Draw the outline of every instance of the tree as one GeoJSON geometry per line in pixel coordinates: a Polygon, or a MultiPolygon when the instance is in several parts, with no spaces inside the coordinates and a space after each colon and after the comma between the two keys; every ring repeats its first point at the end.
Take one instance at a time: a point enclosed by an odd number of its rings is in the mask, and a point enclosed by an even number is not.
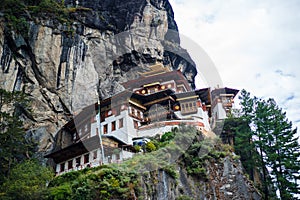
{"type": "Polygon", "coordinates": [[[253,181],[255,181],[254,178],[254,174],[255,168],[258,164],[257,159],[258,159],[254,144],[252,140],[252,136],[253,134],[248,123],[242,118],[239,118],[232,117],[225,119],[223,130],[223,131],[226,136],[233,137],[234,139],[234,149],[235,153],[239,155],[243,166],[244,167],[247,174],[249,174],[249,178],[253,181]]]}
{"type": "Polygon", "coordinates": [[[20,117],[25,117],[23,113],[29,113],[28,109],[29,107],[29,101],[27,97],[23,93],[19,92],[15,92],[13,93],[0,89],[0,185],[3,181],[4,177],[9,176],[10,169],[15,165],[25,159],[30,157],[34,150],[36,145],[31,139],[26,137],[26,133],[23,127],[23,123],[20,117]]]}
{"type": "Polygon", "coordinates": [[[292,124],[286,117],[286,113],[279,108],[273,98],[266,101],[260,100],[258,103],[257,113],[256,126],[257,126],[256,135],[260,137],[260,141],[256,141],[261,149],[261,154],[264,154],[264,162],[271,170],[271,175],[270,179],[275,185],[275,187],[279,192],[281,199],[292,199],[294,194],[299,194],[299,188],[296,182],[299,178],[300,164],[299,157],[300,159],[300,148],[298,142],[298,137],[296,137],[297,129],[292,129],[292,124]]]}
{"type": "Polygon", "coordinates": [[[253,147],[258,151],[251,156],[260,168],[263,175],[263,191],[266,199],[272,198],[272,191],[270,191],[270,187],[274,186],[279,193],[280,199],[290,199],[294,198],[294,194],[299,194],[299,188],[296,181],[299,180],[300,162],[300,149],[297,136],[296,138],[297,129],[292,129],[292,123],[287,120],[286,113],[281,110],[273,99],[269,99],[266,101],[255,97],[251,98],[249,93],[244,90],[242,91],[241,102],[241,113],[240,120],[244,121],[251,128],[250,133],[247,129],[240,131],[236,127],[236,144],[239,140],[246,141],[239,133],[246,133],[244,138],[248,138],[254,146],[253,147]],[[259,158],[258,158],[253,155],[259,155],[259,158]]]}
{"type": "Polygon", "coordinates": [[[54,174],[52,170],[48,167],[43,166],[39,164],[37,160],[25,160],[25,161],[13,167],[9,174],[10,174],[9,178],[6,178],[0,193],[0,198],[9,200],[12,199],[43,199],[46,195],[47,189],[46,187],[48,182],[53,178],[54,174]]]}

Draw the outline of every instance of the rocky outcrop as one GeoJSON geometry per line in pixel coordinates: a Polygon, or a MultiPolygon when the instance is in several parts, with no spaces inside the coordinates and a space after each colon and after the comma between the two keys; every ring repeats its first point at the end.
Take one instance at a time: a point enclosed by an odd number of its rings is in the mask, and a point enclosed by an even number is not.
{"type": "Polygon", "coordinates": [[[93,103],[97,100],[96,89],[100,83],[100,95],[104,98],[123,90],[121,83],[138,77],[138,72],[148,71],[148,66],[159,62],[174,70],[181,69],[193,87],[196,74],[195,65],[186,51],[179,46],[180,40],[172,9],[167,0],[131,0],[127,1],[117,0],[83,0],[77,1],[65,0],[66,6],[77,8],[75,12],[70,14],[73,21],[70,25],[62,25],[51,19],[36,19],[29,22],[29,33],[26,37],[6,29],[4,20],[0,18],[0,53],[1,61],[0,82],[1,88],[11,91],[23,91],[29,94],[32,100],[32,108],[34,120],[28,120],[26,125],[28,132],[40,142],[40,151],[49,151],[56,133],[70,117],[84,107],[93,103]]]}
{"type": "Polygon", "coordinates": [[[170,199],[189,199],[201,200],[216,199],[229,200],[234,199],[243,200],[247,199],[258,200],[262,199],[261,195],[255,187],[252,182],[248,180],[246,176],[244,175],[240,161],[234,161],[229,157],[225,157],[222,162],[207,162],[206,169],[208,172],[208,178],[202,179],[189,176],[184,168],[178,167],[179,178],[175,179],[166,172],[162,170],[147,173],[141,177],[142,193],[142,198],[146,200],[155,199],[161,200],[170,199]]]}

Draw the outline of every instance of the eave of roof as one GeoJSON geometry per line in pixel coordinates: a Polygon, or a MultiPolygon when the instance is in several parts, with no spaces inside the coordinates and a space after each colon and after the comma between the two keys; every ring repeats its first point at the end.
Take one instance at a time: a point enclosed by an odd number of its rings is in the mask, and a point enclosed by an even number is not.
{"type": "Polygon", "coordinates": [[[51,153],[43,157],[48,158],[53,158],[53,160],[57,163],[59,163],[83,154],[93,150],[97,148],[99,148],[100,142],[100,140],[98,136],[94,136],[83,141],[80,141],[69,146],[65,148],[51,153]]]}

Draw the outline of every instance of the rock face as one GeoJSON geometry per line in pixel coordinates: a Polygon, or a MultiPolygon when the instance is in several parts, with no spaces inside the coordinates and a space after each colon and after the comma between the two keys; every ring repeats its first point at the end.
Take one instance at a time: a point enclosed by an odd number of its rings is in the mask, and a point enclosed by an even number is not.
{"type": "Polygon", "coordinates": [[[161,200],[167,199],[172,200],[182,197],[182,199],[192,199],[203,200],[216,199],[229,200],[234,199],[243,200],[247,199],[258,200],[262,199],[261,195],[249,180],[245,176],[242,171],[242,167],[240,161],[234,161],[229,157],[225,157],[222,162],[207,162],[208,180],[203,180],[189,176],[184,169],[178,167],[179,176],[176,180],[168,175],[165,171],[153,171],[141,177],[142,189],[142,198],[146,200],[156,199],[161,200]]]}
{"type": "Polygon", "coordinates": [[[180,69],[185,74],[192,86],[194,86],[194,78],[197,72],[194,63],[187,52],[179,46],[180,41],[172,9],[167,0],[84,0],[76,1],[66,0],[65,4],[69,7],[86,8],[79,9],[71,14],[74,21],[70,26],[61,25],[52,20],[39,19],[30,22],[29,38],[9,31],[5,27],[4,20],[0,20],[0,45],[1,67],[0,84],[1,88],[11,91],[23,91],[31,95],[33,101],[32,106],[34,121],[28,121],[26,127],[30,127],[27,131],[40,142],[40,148],[41,152],[50,150],[56,133],[70,117],[84,107],[93,103],[97,100],[96,89],[99,84],[102,98],[107,97],[124,89],[120,83],[137,78],[140,72],[147,71],[149,66],[157,62],[162,63],[170,68],[175,70],[180,69]]]}
{"type": "MultiPolygon", "coordinates": [[[[23,91],[30,95],[32,102],[33,119],[27,121],[25,126],[31,136],[40,142],[40,152],[44,153],[51,150],[57,131],[77,112],[84,107],[97,101],[96,89],[99,85],[102,99],[123,90],[121,83],[129,80],[138,78],[140,72],[146,72],[149,66],[158,62],[174,70],[180,69],[185,75],[192,86],[197,72],[194,64],[186,50],[180,47],[180,40],[172,9],[168,0],[83,0],[76,1],[65,0],[66,6],[82,8],[71,14],[74,21],[70,26],[61,25],[52,20],[38,19],[30,22],[29,37],[24,37],[6,29],[4,21],[0,16],[0,88],[12,91],[23,91]]],[[[165,171],[159,171],[141,177],[143,185],[143,199],[174,199],[182,194],[195,199],[260,199],[260,195],[242,173],[241,164],[232,162],[228,157],[221,163],[207,163],[207,169],[209,173],[208,181],[202,181],[187,176],[185,170],[178,167],[180,176],[178,180],[174,180],[165,171]]]]}

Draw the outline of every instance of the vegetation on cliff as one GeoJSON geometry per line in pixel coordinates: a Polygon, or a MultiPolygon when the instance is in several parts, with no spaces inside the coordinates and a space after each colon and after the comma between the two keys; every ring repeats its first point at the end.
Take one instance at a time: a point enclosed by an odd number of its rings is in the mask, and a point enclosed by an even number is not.
{"type": "Polygon", "coordinates": [[[34,154],[36,151],[37,143],[30,137],[26,133],[23,126],[23,120],[26,118],[32,118],[30,110],[30,102],[28,96],[20,92],[8,92],[0,88],[0,199],[40,199],[43,194],[45,188],[46,190],[46,182],[51,180],[53,176],[53,171],[48,167],[42,166],[38,161],[34,159],[34,154]]]}
{"type": "Polygon", "coordinates": [[[72,17],[71,13],[74,13],[76,11],[86,11],[90,9],[79,7],[67,7],[64,5],[64,1],[48,0],[4,0],[0,6],[0,12],[2,12],[4,17],[7,30],[14,31],[18,34],[22,35],[25,39],[28,38],[29,30],[29,22],[31,21],[38,22],[38,19],[52,19],[53,22],[57,27],[59,24],[66,25],[64,32],[67,34],[73,34],[74,30],[71,27],[71,25],[74,20],[72,17]]]}
{"type": "Polygon", "coordinates": [[[219,160],[227,156],[233,156],[229,146],[221,144],[220,140],[216,139],[207,139],[203,140],[203,135],[192,127],[186,127],[184,126],[164,134],[161,139],[157,138],[152,138],[152,143],[156,150],[151,149],[144,153],[140,153],[128,160],[120,164],[115,164],[105,165],[94,168],[89,168],[79,171],[70,172],[57,177],[49,183],[48,194],[44,197],[47,199],[134,199],[144,199],[145,188],[143,188],[142,177],[149,177],[152,186],[146,184],[147,192],[155,192],[153,187],[158,184],[157,175],[160,171],[164,171],[170,177],[174,179],[175,185],[179,177],[177,169],[178,166],[186,169],[191,178],[207,181],[208,178],[206,170],[207,161],[222,162],[219,160]],[[203,156],[198,156],[200,149],[204,150],[203,156]]]}
{"type": "MultiPolygon", "coordinates": [[[[137,154],[132,158],[120,164],[115,164],[105,165],[95,168],[89,168],[79,171],[70,172],[54,178],[52,170],[39,164],[38,162],[31,159],[25,159],[15,164],[1,184],[0,199],[18,199],[22,198],[31,199],[126,199],[144,199],[145,191],[150,196],[157,192],[154,188],[158,183],[158,173],[164,171],[169,177],[173,179],[176,187],[179,176],[178,167],[186,169],[191,178],[206,181],[208,180],[206,168],[209,160],[216,162],[226,156],[232,156],[231,149],[226,145],[221,145],[220,140],[210,139],[203,140],[203,135],[198,131],[192,127],[183,126],[165,134],[160,138],[152,138],[151,145],[145,148],[146,152],[137,154]],[[142,180],[146,178],[150,180],[145,186],[142,180]],[[200,148],[205,153],[199,157],[200,148]]],[[[180,199],[185,198],[184,194],[177,197],[180,199]]]]}
{"type": "Polygon", "coordinates": [[[234,144],[235,152],[241,156],[241,160],[246,171],[254,182],[255,180],[255,174],[257,171],[261,172],[261,180],[257,187],[261,189],[265,199],[277,199],[275,191],[278,192],[280,199],[293,199],[295,194],[300,194],[300,189],[297,183],[300,179],[299,175],[300,167],[300,148],[297,135],[297,129],[293,128],[292,122],[287,119],[286,114],[276,103],[273,99],[264,100],[256,97],[251,97],[249,92],[243,90],[240,97],[241,103],[241,109],[238,117],[230,118],[225,121],[224,130],[228,134],[234,135],[235,140],[234,144]]]}
{"type": "MultiPolygon", "coordinates": [[[[281,199],[291,199],[300,192],[296,181],[299,180],[299,146],[296,135],[296,129],[292,129],[292,123],[287,120],[286,115],[276,104],[272,99],[266,101],[255,98],[251,98],[248,92],[242,91],[240,112],[238,116],[229,118],[225,121],[224,132],[234,137],[234,146],[222,144],[220,138],[205,139],[202,133],[192,127],[182,126],[164,134],[160,137],[151,138],[151,142],[143,147],[143,151],[132,158],[120,164],[112,164],[68,173],[54,178],[54,172],[47,167],[43,166],[33,159],[36,144],[27,137],[22,123],[22,119],[31,117],[29,102],[28,98],[21,93],[17,92],[12,93],[1,90],[0,100],[1,140],[0,157],[1,161],[0,194],[1,199],[18,199],[22,198],[31,199],[142,199],[147,195],[152,195],[156,191],[153,185],[159,184],[157,178],[159,173],[164,172],[174,180],[173,185],[177,187],[180,175],[178,168],[184,169],[190,178],[207,182],[212,177],[208,173],[212,163],[222,163],[224,158],[230,157],[234,161],[240,158],[246,171],[249,175],[249,178],[255,182],[256,173],[262,173],[256,186],[261,189],[264,199],[276,199],[276,189],[281,199]],[[149,182],[144,184],[145,178],[149,182]]],[[[188,199],[189,195],[182,193],[179,199],[188,199]]]]}
{"type": "Polygon", "coordinates": [[[3,183],[3,179],[9,176],[11,168],[13,168],[17,164],[21,162],[27,158],[30,158],[35,150],[36,144],[30,137],[26,137],[26,133],[23,127],[23,121],[20,119],[24,118],[23,119],[30,115],[29,106],[29,101],[27,97],[23,93],[19,92],[8,92],[0,88],[0,184],[3,183]]]}

